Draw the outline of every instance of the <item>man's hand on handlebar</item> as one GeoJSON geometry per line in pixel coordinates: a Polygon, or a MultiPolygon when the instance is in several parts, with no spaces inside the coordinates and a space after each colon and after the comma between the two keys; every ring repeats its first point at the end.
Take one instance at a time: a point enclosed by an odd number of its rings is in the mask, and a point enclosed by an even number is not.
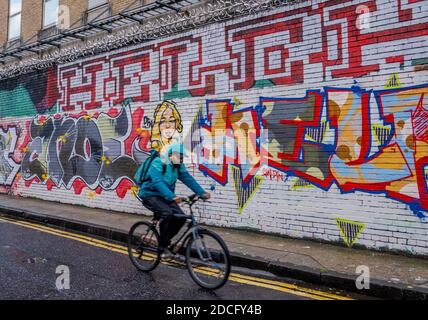
{"type": "Polygon", "coordinates": [[[197,197],[197,195],[192,196],[188,198],[178,197],[175,198],[174,201],[177,205],[178,204],[185,202],[196,202],[193,200],[201,199],[205,201],[209,200],[211,197],[210,193],[204,193],[204,195],[200,197],[197,197]]]}

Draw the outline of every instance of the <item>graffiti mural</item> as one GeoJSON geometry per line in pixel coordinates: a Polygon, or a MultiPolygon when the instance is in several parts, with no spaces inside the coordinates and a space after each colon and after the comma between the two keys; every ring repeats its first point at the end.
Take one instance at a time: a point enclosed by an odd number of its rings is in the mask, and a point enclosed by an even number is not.
{"type": "Polygon", "coordinates": [[[238,209],[239,213],[242,213],[245,207],[248,203],[257,190],[259,186],[263,183],[263,178],[258,176],[253,179],[250,183],[246,185],[242,183],[242,173],[240,169],[233,166],[231,166],[234,185],[235,190],[238,204],[238,209]]]}
{"type": "Polygon", "coordinates": [[[20,164],[15,161],[13,155],[16,149],[18,136],[17,127],[8,127],[6,131],[0,127],[0,186],[11,186],[20,168],[20,164]]]}
{"type": "Polygon", "coordinates": [[[261,165],[260,161],[261,157],[260,152],[260,139],[261,135],[257,108],[242,109],[238,111],[234,111],[234,103],[230,100],[224,100],[220,101],[207,101],[207,117],[201,126],[201,145],[203,145],[200,156],[201,162],[200,167],[203,172],[216,180],[223,185],[227,184],[227,164],[237,164],[242,172],[243,183],[248,183],[256,174],[261,165]]]}
{"type": "MultiPolygon", "coordinates": [[[[396,66],[402,71],[417,72],[426,64],[428,45],[425,40],[428,34],[428,18],[422,7],[427,5],[426,0],[385,2],[385,0],[353,1],[322,1],[318,6],[306,5],[297,9],[286,9],[258,18],[250,18],[240,21],[218,25],[204,33],[196,33],[181,36],[126,51],[115,52],[58,67],[59,98],[58,102],[62,111],[78,111],[115,106],[128,96],[137,102],[149,102],[212,95],[252,89],[302,84],[309,80],[313,83],[325,83],[339,79],[353,79],[388,71],[396,66]],[[359,27],[359,8],[362,4],[370,13],[372,22],[369,29],[359,27]],[[412,46],[401,45],[407,42],[418,43],[417,53],[412,46]],[[385,16],[391,17],[386,25],[383,20],[385,16]]],[[[397,85],[397,80],[391,80],[391,85],[397,85]]]]}
{"type": "Polygon", "coordinates": [[[325,133],[313,133],[314,130],[322,131],[323,127],[325,131],[325,123],[321,123],[323,111],[323,97],[321,92],[308,92],[306,97],[301,99],[271,98],[261,98],[260,104],[263,108],[261,119],[263,126],[266,130],[267,139],[263,142],[262,146],[266,151],[264,154],[268,157],[265,160],[270,166],[277,169],[305,179],[322,188],[327,188],[331,183],[328,161],[334,150],[331,145],[332,141],[326,141],[325,133]]]}
{"type": "Polygon", "coordinates": [[[365,228],[365,224],[363,223],[353,221],[345,219],[338,218],[334,218],[335,222],[339,230],[343,240],[348,247],[352,247],[357,241],[359,237],[364,230],[365,228]]]}
{"type": "Polygon", "coordinates": [[[54,187],[70,189],[74,189],[76,194],[81,194],[84,187],[99,193],[106,191],[115,191],[122,197],[135,186],[132,180],[139,166],[147,157],[150,147],[164,152],[173,141],[179,141],[183,127],[181,116],[175,103],[171,101],[165,101],[158,105],[154,113],[154,121],[144,115],[144,111],[141,107],[131,113],[131,101],[125,100],[120,108],[111,108],[107,114],[102,112],[91,116],[85,112],[75,115],[57,115],[45,117],[35,117],[29,124],[29,143],[24,149],[24,154],[21,167],[22,175],[28,186],[31,182],[39,182],[45,184],[50,190],[54,187]]]}
{"type": "MultiPolygon", "coordinates": [[[[201,172],[224,186],[228,184],[229,165],[233,166],[233,183],[237,196],[239,211],[243,209],[263,181],[262,177],[284,181],[291,177],[297,178],[292,185],[292,191],[315,186],[327,191],[335,183],[343,193],[358,191],[381,193],[408,204],[418,214],[418,210],[428,210],[427,174],[428,162],[428,114],[425,108],[428,85],[375,91],[362,89],[356,84],[350,88],[327,88],[323,91],[308,91],[304,98],[260,98],[259,106],[236,109],[233,100],[207,100],[205,111],[202,107],[195,116],[188,135],[184,141],[192,163],[197,165],[201,172]]],[[[133,185],[132,178],[139,165],[144,161],[150,148],[164,150],[174,141],[180,141],[184,130],[179,107],[172,101],[165,101],[156,106],[152,121],[139,107],[132,114],[130,103],[125,101],[122,107],[90,116],[85,112],[75,115],[38,116],[29,123],[29,143],[26,147],[21,166],[24,180],[44,183],[49,187],[73,189],[79,194],[85,186],[98,192],[115,190],[123,196],[133,185]]],[[[3,149],[10,153],[14,146],[13,131],[9,131],[9,135],[2,134],[3,149]]],[[[7,156],[3,155],[3,171],[10,175],[16,167],[7,156]]]]}
{"type": "Polygon", "coordinates": [[[418,214],[418,210],[428,210],[428,198],[426,173],[428,165],[428,111],[424,108],[428,101],[428,85],[377,91],[363,89],[355,85],[350,88],[325,88],[324,92],[310,90],[304,98],[260,98],[260,106],[235,110],[232,100],[207,101],[207,117],[203,120],[199,119],[201,136],[199,147],[200,170],[223,185],[228,184],[228,166],[232,164],[235,188],[248,191],[247,187],[256,176],[273,176],[265,167],[259,172],[262,165],[298,178],[291,189],[315,186],[328,191],[334,182],[344,193],[357,191],[384,193],[389,197],[407,203],[418,214]],[[240,177],[242,187],[237,188],[236,177],[240,177]]]}
{"type": "Polygon", "coordinates": [[[181,118],[181,116],[175,103],[170,101],[165,101],[158,105],[155,111],[150,140],[151,140],[151,147],[163,153],[167,151],[168,146],[174,142],[179,142],[181,139],[180,135],[183,131],[183,124],[181,118]]]}
{"type": "Polygon", "coordinates": [[[56,105],[59,96],[57,86],[57,77],[55,68],[48,68],[50,69],[34,72],[26,75],[11,79],[0,81],[0,118],[33,116],[36,114],[44,114],[50,112],[57,112],[56,105]],[[19,105],[19,108],[14,107],[19,105]]]}
{"type": "Polygon", "coordinates": [[[74,188],[77,194],[81,193],[84,186],[99,192],[103,190],[117,190],[123,196],[123,188],[129,188],[133,185],[132,178],[145,156],[144,152],[149,146],[150,133],[146,130],[133,127],[134,123],[141,123],[144,113],[143,109],[137,109],[133,114],[128,106],[117,109],[111,109],[109,113],[100,113],[91,117],[85,113],[74,116],[64,115],[34,118],[29,125],[30,142],[26,148],[22,163],[22,175],[25,180],[43,182],[50,188],[54,186],[59,188],[64,187],[68,189],[74,188]]]}

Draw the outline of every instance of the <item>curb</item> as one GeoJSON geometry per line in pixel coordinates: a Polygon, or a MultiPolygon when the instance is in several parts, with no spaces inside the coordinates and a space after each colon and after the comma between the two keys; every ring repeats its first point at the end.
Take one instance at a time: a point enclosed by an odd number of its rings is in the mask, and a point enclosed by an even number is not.
{"type": "MultiPolygon", "coordinates": [[[[400,284],[394,284],[383,280],[375,279],[370,279],[370,289],[362,291],[357,289],[355,283],[357,276],[330,271],[324,272],[304,266],[300,266],[289,263],[270,261],[265,258],[245,255],[235,252],[230,252],[232,264],[238,267],[242,267],[266,271],[281,277],[286,277],[314,284],[365,295],[384,299],[397,300],[428,300],[428,288],[418,287],[410,287],[400,284]]],[[[108,228],[88,223],[84,223],[68,219],[52,217],[28,210],[24,211],[23,210],[0,205],[0,216],[7,216],[60,228],[66,230],[75,231],[122,243],[127,243],[127,233],[114,228],[108,228]]]]}

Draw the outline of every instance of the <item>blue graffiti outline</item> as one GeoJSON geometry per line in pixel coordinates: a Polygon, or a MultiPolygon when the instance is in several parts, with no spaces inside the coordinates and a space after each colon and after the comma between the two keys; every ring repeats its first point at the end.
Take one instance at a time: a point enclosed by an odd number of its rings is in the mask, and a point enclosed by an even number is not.
{"type": "MultiPolygon", "coordinates": [[[[263,100],[290,101],[290,100],[295,101],[303,101],[308,99],[310,94],[320,94],[322,98],[320,113],[320,120],[322,117],[322,111],[324,107],[325,100],[325,96],[321,89],[315,90],[307,90],[305,96],[297,98],[297,97],[288,98],[284,97],[274,98],[264,96],[260,97],[259,102],[260,105],[263,106],[263,113],[267,108],[263,105],[263,100]]],[[[274,167],[272,168],[284,173],[288,176],[297,177],[306,181],[306,179],[295,174],[296,169],[291,169],[287,170],[282,168],[274,167]]],[[[329,190],[334,182],[334,179],[331,179],[330,183],[324,187],[316,182],[314,181],[308,181],[317,187],[322,190],[327,191],[329,190]]],[[[325,144],[319,143],[315,143],[315,144],[329,153],[333,155],[335,148],[331,149],[325,144]]],[[[264,129],[268,129],[264,125],[262,120],[260,124],[264,129]]],[[[309,142],[303,139],[304,144],[309,142]]],[[[331,125],[330,128],[334,128],[331,125]]],[[[327,119],[329,121],[328,116],[327,119]]]]}
{"type": "MultiPolygon", "coordinates": [[[[380,95],[387,93],[389,94],[413,89],[426,88],[428,84],[423,84],[412,86],[399,88],[380,90],[367,90],[355,85],[350,88],[332,87],[326,86],[322,89],[314,90],[307,90],[304,97],[279,97],[275,98],[260,96],[258,105],[236,110],[236,104],[230,99],[206,100],[206,107],[207,115],[209,115],[209,103],[226,102],[232,106],[232,114],[250,111],[256,111],[260,135],[256,141],[257,147],[260,151],[263,143],[263,130],[268,129],[264,124],[263,115],[267,109],[263,102],[266,100],[274,100],[279,101],[283,100],[292,101],[298,101],[307,100],[310,94],[320,94],[322,98],[321,111],[320,120],[322,117],[323,110],[326,110],[326,120],[331,130],[334,130],[334,144],[316,143],[312,141],[302,140],[306,144],[315,144],[330,154],[330,160],[337,148],[338,136],[338,130],[337,126],[333,126],[330,120],[331,116],[331,111],[328,107],[328,91],[337,91],[352,92],[362,94],[368,94],[368,106],[367,110],[368,124],[371,131],[372,119],[372,101],[376,103],[379,120],[386,126],[391,126],[391,132],[383,144],[378,146],[376,152],[370,153],[374,147],[371,138],[368,142],[368,148],[364,157],[364,161],[370,161],[382,153],[383,149],[389,146],[392,141],[395,134],[395,127],[393,121],[388,121],[388,115],[385,115],[384,111],[380,102],[380,95]]],[[[416,199],[411,200],[398,198],[390,195],[391,192],[387,190],[368,190],[354,185],[348,190],[344,190],[332,176],[331,182],[325,187],[313,181],[308,181],[321,190],[329,191],[334,183],[342,195],[359,192],[377,195],[385,195],[387,198],[407,205],[414,214],[424,222],[428,217],[421,211],[428,211],[421,207],[420,200],[416,199]]],[[[295,169],[286,170],[282,168],[273,167],[274,169],[284,173],[289,176],[298,177],[306,181],[309,180],[294,174],[295,169]]],[[[200,127],[205,126],[212,126],[208,118],[204,118],[200,123],[200,127]]],[[[228,170],[226,169],[225,185],[214,177],[210,177],[220,184],[224,186],[228,183],[228,170]]],[[[242,180],[243,187],[247,188],[249,184],[255,176],[246,183],[242,180]]],[[[242,169],[240,165],[232,164],[226,164],[226,166],[233,165],[241,170],[242,175],[242,169]]],[[[207,171],[202,173],[206,176],[210,176],[207,171]]],[[[428,189],[428,182],[425,178],[425,182],[428,189]]],[[[308,128],[318,128],[313,126],[308,126],[308,128]]],[[[373,134],[370,130],[370,136],[373,134]]],[[[428,163],[427,165],[422,168],[428,167],[428,163]]]]}
{"type": "MultiPolygon", "coordinates": [[[[229,115],[237,114],[250,111],[250,112],[254,112],[257,118],[257,122],[258,130],[261,131],[260,112],[259,105],[247,107],[242,109],[236,109],[236,103],[234,103],[232,99],[211,99],[206,101],[206,111],[207,117],[203,117],[200,123],[200,127],[207,127],[212,128],[212,124],[209,118],[210,114],[209,109],[209,105],[212,103],[219,103],[223,102],[228,103],[231,107],[231,112],[229,115]]],[[[230,165],[232,165],[239,168],[242,177],[244,176],[243,171],[241,164],[232,164],[226,163],[221,166],[225,166],[226,169],[223,169],[223,174],[225,174],[225,182],[224,184],[215,177],[209,175],[209,173],[203,170],[199,170],[204,174],[205,177],[209,177],[215,180],[219,184],[224,186],[229,183],[229,177],[228,170],[230,165]]],[[[254,175],[248,180],[247,184],[244,179],[241,182],[245,190],[256,176],[254,175]]],[[[260,136],[256,138],[256,148],[260,151],[261,145],[260,136]]],[[[203,166],[210,170],[213,170],[207,165],[202,163],[203,166]]],[[[236,154],[236,141],[234,146],[236,154]]],[[[226,128],[229,129],[233,131],[233,128],[226,128]]],[[[253,116],[253,114],[250,115],[253,116]]]]}
{"type": "MultiPolygon", "coordinates": [[[[212,120],[210,120],[210,115],[211,115],[209,107],[210,103],[219,103],[223,102],[225,103],[232,104],[233,109],[233,101],[230,99],[207,99],[205,103],[206,113],[206,117],[202,117],[202,119],[200,122],[200,129],[203,128],[212,130],[212,120]],[[203,123],[201,126],[201,121],[203,123]]],[[[214,180],[222,186],[226,186],[228,183],[228,164],[224,163],[220,166],[223,166],[222,170],[222,174],[226,175],[224,183],[209,174],[208,171],[209,170],[214,171],[210,168],[211,164],[199,163],[198,168],[205,177],[209,177],[214,180]],[[202,170],[200,165],[203,165],[207,170],[202,170]]],[[[201,136],[201,144],[204,143],[202,135],[201,136]]],[[[225,153],[223,153],[223,161],[225,157],[225,153]]],[[[223,152],[225,147],[223,146],[223,152]]],[[[203,159],[203,156],[200,157],[203,159]]]]}
{"type": "MultiPolygon", "coordinates": [[[[332,183],[336,184],[341,194],[349,194],[357,192],[361,192],[369,194],[381,195],[385,195],[386,198],[394,200],[409,206],[409,209],[423,222],[425,222],[426,216],[421,212],[428,210],[421,208],[420,200],[414,199],[411,201],[390,196],[390,191],[386,190],[369,190],[353,186],[351,190],[343,190],[337,182],[333,179],[332,183]]],[[[379,151],[364,159],[369,161],[379,155],[391,142],[395,134],[395,127],[393,122],[388,122],[382,108],[381,107],[379,94],[394,93],[413,89],[426,88],[428,84],[423,84],[421,85],[393,89],[375,90],[368,90],[374,95],[379,114],[379,119],[385,123],[383,124],[391,125],[392,131],[388,140],[386,140],[385,145],[380,147],[379,151]]],[[[324,88],[327,99],[328,90],[344,91],[348,91],[350,90],[345,88],[325,87],[324,88]]],[[[335,133],[336,137],[335,142],[335,148],[337,148],[337,133],[338,135],[337,127],[335,127],[335,133]]],[[[371,111],[370,102],[371,97],[369,97],[369,112],[371,111]]],[[[327,104],[327,113],[330,112],[327,104]]],[[[369,118],[371,124],[371,115],[369,118]]],[[[370,139],[370,148],[372,147],[370,139]]]]}

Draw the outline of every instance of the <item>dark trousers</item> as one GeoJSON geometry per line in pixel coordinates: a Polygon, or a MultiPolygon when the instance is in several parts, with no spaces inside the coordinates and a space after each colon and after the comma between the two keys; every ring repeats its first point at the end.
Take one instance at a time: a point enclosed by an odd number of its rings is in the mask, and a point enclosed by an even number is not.
{"type": "Polygon", "coordinates": [[[155,218],[161,218],[160,225],[160,241],[159,246],[162,248],[166,248],[170,245],[171,240],[180,230],[184,225],[187,219],[183,217],[175,217],[174,214],[184,214],[180,207],[174,202],[170,202],[166,200],[162,197],[155,197],[148,197],[143,199],[142,202],[145,207],[154,213],[155,218]]]}

